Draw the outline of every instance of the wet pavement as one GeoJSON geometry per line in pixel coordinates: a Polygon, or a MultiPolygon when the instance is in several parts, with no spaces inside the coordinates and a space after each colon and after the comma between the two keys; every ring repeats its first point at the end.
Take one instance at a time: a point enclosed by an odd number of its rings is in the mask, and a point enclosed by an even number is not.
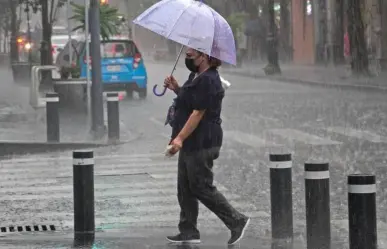
{"type": "MultiPolygon", "coordinates": [[[[86,245],[75,244],[73,238],[73,234],[54,233],[43,235],[32,235],[14,236],[0,240],[0,248],[19,249],[25,248],[36,249],[51,249],[80,248],[119,249],[123,248],[128,249],[224,249],[228,248],[245,249],[306,249],[304,241],[299,240],[289,241],[273,241],[268,238],[260,238],[248,235],[243,238],[237,245],[227,247],[228,233],[222,233],[212,232],[201,234],[201,244],[173,244],[166,241],[165,236],[174,233],[173,229],[167,228],[157,230],[153,229],[143,230],[117,230],[106,232],[97,232],[95,236],[95,241],[86,245]]],[[[339,249],[346,249],[347,247],[343,242],[332,242],[332,248],[339,249]]]]}
{"type": "MultiPolygon", "coordinates": [[[[332,238],[335,243],[344,244],[333,248],[347,248],[348,240],[347,196],[346,175],[353,173],[372,173],[377,175],[378,233],[380,248],[387,248],[387,166],[387,134],[386,95],[381,92],[342,90],[284,83],[268,80],[232,75],[223,75],[233,85],[227,91],[223,106],[223,125],[225,137],[221,155],[215,164],[215,178],[221,191],[241,210],[254,218],[247,235],[255,242],[244,248],[262,248],[253,246],[259,241],[258,246],[266,246],[259,239],[270,237],[270,203],[268,157],[269,152],[293,152],[293,177],[294,229],[296,240],[302,244],[305,237],[305,201],[303,164],[307,161],[329,162],[331,171],[331,212],[332,238]]],[[[125,145],[94,149],[97,158],[95,175],[96,193],[96,223],[99,230],[152,228],[161,231],[153,237],[153,232],[144,232],[151,242],[148,248],[167,248],[164,242],[160,242],[168,229],[175,227],[178,219],[178,209],[176,197],[176,158],[166,160],[162,155],[170,134],[170,128],[163,125],[166,112],[172,101],[173,93],[169,92],[162,98],[152,95],[149,88],[149,96],[147,100],[120,101],[120,116],[124,129],[137,136],[137,140],[125,145]]],[[[71,152],[64,152],[21,157],[1,161],[0,205],[5,207],[1,213],[3,226],[54,224],[60,232],[72,231],[72,177],[71,152]]],[[[226,240],[229,233],[215,216],[202,206],[199,222],[203,235],[209,238],[208,243],[215,248],[223,248],[220,236],[226,240]]],[[[163,78],[171,70],[172,65],[148,64],[150,89],[156,83],[162,86],[163,78]]],[[[187,77],[186,69],[178,68],[175,76],[181,81],[187,77]]],[[[4,239],[10,240],[9,234],[4,234],[4,239]]],[[[268,243],[266,248],[270,248],[270,239],[268,243]]]]}
{"type": "MultiPolygon", "coordinates": [[[[29,101],[29,82],[13,83],[12,72],[4,68],[0,68],[0,75],[2,78],[2,83],[0,87],[0,141],[36,141],[43,142],[47,140],[46,133],[46,112],[45,108],[35,109],[30,106],[29,101]]],[[[92,141],[93,137],[90,133],[90,119],[86,114],[79,111],[62,108],[59,110],[60,128],[60,138],[62,142],[77,142],[92,141]]],[[[121,136],[123,140],[128,140],[133,139],[133,135],[121,122],[121,136]]],[[[106,102],[105,105],[105,118],[106,116],[106,102]]]]}
{"type": "MultiPolygon", "coordinates": [[[[340,88],[346,88],[372,90],[380,90],[387,91],[387,84],[385,80],[386,76],[386,72],[381,72],[376,65],[370,65],[370,70],[371,76],[364,76],[352,75],[349,64],[339,65],[297,65],[290,63],[280,63],[282,74],[269,76],[265,74],[264,69],[267,64],[266,62],[255,61],[250,63],[244,62],[242,66],[237,67],[231,66],[223,66],[220,70],[221,74],[255,78],[258,80],[265,80],[279,81],[285,83],[295,83],[327,87],[340,88]]],[[[148,60],[156,64],[172,63],[174,62],[155,61],[151,56],[148,60]]],[[[185,69],[184,60],[180,60],[178,64],[179,68],[185,69]]]]}
{"type": "Polygon", "coordinates": [[[230,74],[251,77],[262,79],[270,79],[288,83],[300,83],[316,85],[328,87],[348,87],[364,89],[373,89],[371,90],[380,89],[387,90],[387,85],[385,79],[387,73],[381,73],[374,70],[370,69],[372,75],[371,77],[365,76],[353,76],[350,69],[349,65],[325,65],[304,65],[280,64],[282,75],[266,76],[263,69],[267,65],[263,63],[246,64],[239,68],[231,67],[222,69],[222,72],[230,74]]]}

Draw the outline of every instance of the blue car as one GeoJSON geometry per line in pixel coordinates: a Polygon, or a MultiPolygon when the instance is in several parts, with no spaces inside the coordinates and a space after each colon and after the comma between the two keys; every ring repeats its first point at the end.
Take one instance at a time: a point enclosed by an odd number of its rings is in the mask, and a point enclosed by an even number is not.
{"type": "MultiPolygon", "coordinates": [[[[126,91],[128,98],[132,96],[134,91],[138,92],[139,97],[143,99],[147,97],[147,71],[141,54],[135,43],[129,39],[116,39],[112,38],[112,39],[101,41],[101,70],[103,87],[104,91],[126,91]]],[[[80,50],[78,65],[80,66],[80,78],[86,78],[86,50],[83,42],[83,46],[80,50]]]]}

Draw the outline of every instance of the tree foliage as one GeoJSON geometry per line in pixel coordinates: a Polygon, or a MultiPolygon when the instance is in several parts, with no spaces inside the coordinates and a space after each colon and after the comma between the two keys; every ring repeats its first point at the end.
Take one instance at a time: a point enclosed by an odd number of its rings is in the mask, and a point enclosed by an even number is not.
{"type": "Polygon", "coordinates": [[[139,15],[144,11],[150,7],[154,4],[158,2],[160,0],[125,0],[126,2],[127,8],[126,13],[127,11],[127,16],[129,19],[133,19],[139,15]]]}
{"type": "Polygon", "coordinates": [[[243,12],[236,12],[232,14],[227,18],[226,19],[230,26],[234,34],[238,33],[238,31],[243,31],[241,30],[246,21],[247,15],[248,17],[247,13],[243,12]]]}
{"type": "MultiPolygon", "coordinates": [[[[100,34],[104,40],[108,39],[110,36],[118,34],[119,32],[117,27],[119,26],[121,21],[120,16],[122,16],[118,13],[118,9],[105,4],[100,6],[99,11],[100,9],[100,34]]],[[[80,29],[85,31],[85,6],[76,4],[74,3],[70,3],[73,7],[74,15],[70,19],[74,20],[81,23],[72,30],[75,31],[80,29]]]]}
{"type": "MultiPolygon", "coordinates": [[[[49,17],[49,22],[52,26],[57,20],[58,13],[59,9],[63,7],[66,4],[67,0],[51,0],[48,7],[50,8],[49,17]]],[[[31,9],[33,13],[37,14],[36,13],[42,10],[42,1],[40,0],[19,0],[19,4],[23,4],[27,7],[23,11],[27,12],[31,9]]]]}

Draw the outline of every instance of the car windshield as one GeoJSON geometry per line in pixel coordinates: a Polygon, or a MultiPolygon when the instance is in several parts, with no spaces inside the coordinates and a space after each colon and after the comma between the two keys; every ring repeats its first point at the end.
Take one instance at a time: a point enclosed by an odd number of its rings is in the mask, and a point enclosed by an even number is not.
{"type": "Polygon", "coordinates": [[[104,58],[116,58],[133,57],[138,51],[135,45],[132,41],[107,41],[101,43],[101,57],[104,58]]]}

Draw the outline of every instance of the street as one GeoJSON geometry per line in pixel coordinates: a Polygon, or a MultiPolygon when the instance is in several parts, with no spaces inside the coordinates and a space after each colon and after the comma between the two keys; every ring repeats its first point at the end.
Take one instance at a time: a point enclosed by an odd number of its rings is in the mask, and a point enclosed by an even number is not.
{"type": "MultiPolygon", "coordinates": [[[[301,239],[305,232],[304,162],[326,162],[330,163],[332,239],[337,243],[348,242],[347,197],[347,175],[353,173],[371,173],[377,176],[378,237],[381,248],[387,248],[387,114],[386,94],[375,91],[340,90],[315,86],[309,86],[222,74],[233,85],[226,92],[223,107],[224,146],[214,169],[217,186],[239,210],[254,218],[247,236],[270,236],[270,195],[268,157],[271,152],[291,152],[293,157],[293,201],[296,238],[301,239]]],[[[153,96],[152,89],[154,84],[158,84],[161,91],[164,78],[171,71],[172,65],[165,65],[148,63],[148,98],[144,100],[127,100],[120,102],[120,119],[127,131],[138,136],[136,140],[125,145],[95,150],[96,163],[95,167],[96,225],[99,230],[123,228],[172,227],[177,225],[179,211],[176,195],[176,158],[165,159],[162,154],[169,140],[170,126],[163,126],[167,110],[175,94],[169,91],[162,97],[153,96]]],[[[59,230],[73,229],[72,177],[71,151],[53,154],[0,160],[0,198],[2,227],[36,225],[53,225],[59,230]]],[[[227,231],[218,218],[201,205],[200,226],[203,234],[219,233],[227,231]]],[[[178,66],[175,75],[181,85],[188,76],[188,71],[178,66]]]]}

